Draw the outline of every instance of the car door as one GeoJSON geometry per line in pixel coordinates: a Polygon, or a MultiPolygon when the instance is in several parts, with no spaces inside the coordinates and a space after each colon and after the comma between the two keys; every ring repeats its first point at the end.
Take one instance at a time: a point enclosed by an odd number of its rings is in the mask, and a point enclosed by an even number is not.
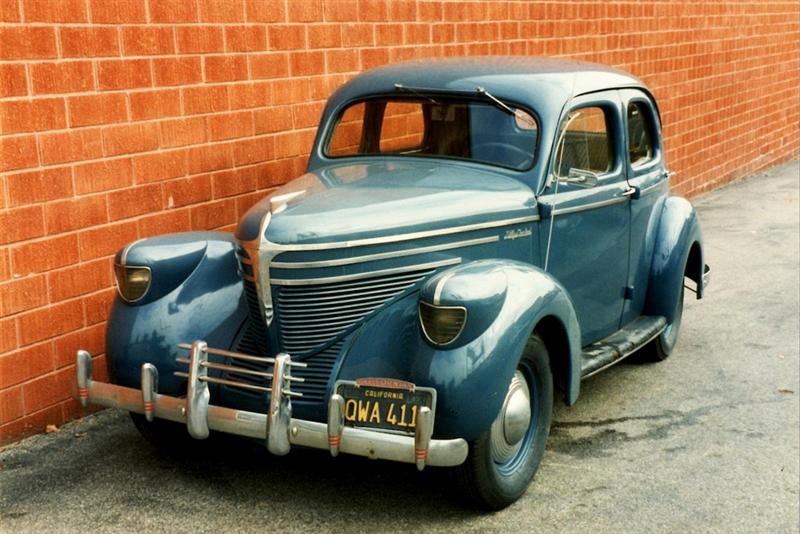
{"type": "Polygon", "coordinates": [[[562,123],[562,142],[551,160],[549,185],[540,196],[541,214],[551,217],[541,227],[543,243],[547,244],[543,262],[547,271],[565,286],[573,302],[581,328],[582,344],[587,345],[617,330],[622,316],[629,262],[630,216],[624,152],[623,122],[619,97],[615,90],[581,96],[573,100],[568,114],[562,123]],[[599,179],[594,187],[565,182],[568,176],[587,172],[599,179]]]}
{"type": "Polygon", "coordinates": [[[631,219],[631,249],[628,285],[630,289],[623,316],[623,324],[632,320],[641,314],[644,306],[651,263],[655,241],[651,238],[659,220],[659,212],[656,207],[669,191],[668,178],[663,153],[659,116],[652,100],[645,92],[637,89],[625,89],[619,91],[624,111],[626,144],[625,163],[629,183],[636,191],[631,197],[630,203],[631,219]]]}

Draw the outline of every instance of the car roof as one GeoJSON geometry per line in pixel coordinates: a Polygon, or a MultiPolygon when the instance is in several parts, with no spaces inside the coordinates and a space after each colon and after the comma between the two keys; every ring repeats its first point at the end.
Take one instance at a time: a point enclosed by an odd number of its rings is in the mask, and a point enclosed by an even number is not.
{"type": "Polygon", "coordinates": [[[646,90],[645,85],[636,77],[621,70],[598,64],[576,60],[518,56],[482,56],[474,57],[420,59],[379,67],[360,74],[339,89],[332,97],[334,106],[371,94],[397,93],[396,83],[415,90],[474,93],[478,86],[483,87],[497,96],[527,104],[541,113],[560,112],[566,102],[574,96],[605,89],[625,87],[638,87],[646,90]]]}

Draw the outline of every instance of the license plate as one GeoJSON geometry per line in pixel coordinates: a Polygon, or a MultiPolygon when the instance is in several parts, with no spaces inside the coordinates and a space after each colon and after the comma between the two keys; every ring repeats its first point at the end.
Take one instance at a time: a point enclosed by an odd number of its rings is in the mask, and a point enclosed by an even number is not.
{"type": "Polygon", "coordinates": [[[340,380],[336,385],[336,392],[344,398],[345,425],[413,433],[416,427],[417,416],[421,407],[425,406],[434,411],[436,390],[431,388],[419,387],[407,382],[388,379],[360,379],[354,382],[340,380]]]}

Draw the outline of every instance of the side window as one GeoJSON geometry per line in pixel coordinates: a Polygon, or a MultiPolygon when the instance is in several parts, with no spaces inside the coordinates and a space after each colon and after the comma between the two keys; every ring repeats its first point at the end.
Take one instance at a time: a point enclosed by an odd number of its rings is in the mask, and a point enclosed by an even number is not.
{"type": "Polygon", "coordinates": [[[640,165],[649,161],[654,157],[654,148],[651,133],[653,131],[651,118],[643,103],[639,102],[632,102],[628,107],[627,113],[628,129],[628,152],[631,165],[640,165]]]}
{"type": "Polygon", "coordinates": [[[611,170],[613,162],[606,115],[601,107],[587,107],[572,111],[565,123],[565,130],[562,143],[556,159],[558,176],[568,176],[571,169],[589,171],[599,175],[611,170]]]}

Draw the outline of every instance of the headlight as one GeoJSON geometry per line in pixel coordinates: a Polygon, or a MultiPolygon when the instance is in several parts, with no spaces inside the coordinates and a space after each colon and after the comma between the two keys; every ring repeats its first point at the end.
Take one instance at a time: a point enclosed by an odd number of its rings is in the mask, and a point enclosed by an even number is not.
{"type": "Polygon", "coordinates": [[[150,286],[151,280],[151,271],[149,267],[123,266],[115,263],[114,268],[118,291],[123,300],[127,302],[135,302],[143,298],[150,286]]]}
{"type": "Polygon", "coordinates": [[[455,341],[463,330],[466,322],[467,312],[466,308],[461,306],[436,306],[420,301],[419,304],[419,315],[421,327],[426,338],[433,344],[442,346],[447,345],[455,341]]]}

